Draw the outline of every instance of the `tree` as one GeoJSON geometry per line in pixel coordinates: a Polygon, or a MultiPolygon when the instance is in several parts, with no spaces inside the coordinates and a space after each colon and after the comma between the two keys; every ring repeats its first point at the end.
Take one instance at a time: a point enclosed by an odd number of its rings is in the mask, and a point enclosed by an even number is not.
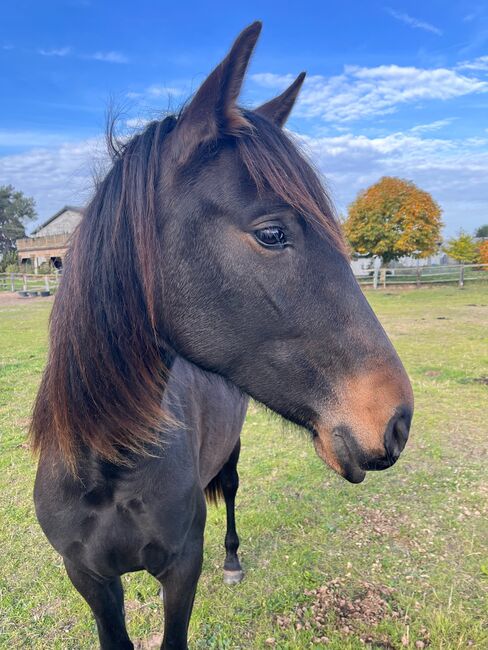
{"type": "Polygon", "coordinates": [[[484,241],[479,245],[479,262],[482,264],[488,264],[488,239],[484,241]]]}
{"type": "Polygon", "coordinates": [[[33,198],[28,198],[21,192],[17,191],[10,185],[0,186],[0,257],[16,249],[16,240],[25,236],[25,223],[36,218],[35,204],[33,198]]]}
{"type": "Polygon", "coordinates": [[[418,257],[426,257],[436,252],[442,226],[441,209],[428,192],[421,190],[412,182],[394,177],[382,177],[380,181],[359,193],[356,199],[349,207],[348,216],[344,224],[345,233],[352,247],[355,251],[364,255],[377,255],[382,257],[384,264],[409,254],[418,257]]]}
{"type": "Polygon", "coordinates": [[[488,238],[488,224],[485,224],[477,228],[475,232],[475,237],[483,239],[488,238]]]}
{"type": "Polygon", "coordinates": [[[479,253],[478,247],[472,236],[461,230],[457,238],[450,238],[444,247],[444,251],[452,258],[461,263],[472,263],[478,261],[479,253]]]}

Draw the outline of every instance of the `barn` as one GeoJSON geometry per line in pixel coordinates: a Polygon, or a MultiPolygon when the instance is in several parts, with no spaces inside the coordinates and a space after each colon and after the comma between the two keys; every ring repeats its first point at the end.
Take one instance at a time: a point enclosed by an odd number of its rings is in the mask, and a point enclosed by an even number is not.
{"type": "Polygon", "coordinates": [[[61,269],[67,252],[70,238],[82,218],[83,209],[72,206],[65,206],[35,229],[29,237],[17,240],[18,258],[21,265],[32,272],[37,273],[42,264],[48,264],[57,269],[61,269]]]}

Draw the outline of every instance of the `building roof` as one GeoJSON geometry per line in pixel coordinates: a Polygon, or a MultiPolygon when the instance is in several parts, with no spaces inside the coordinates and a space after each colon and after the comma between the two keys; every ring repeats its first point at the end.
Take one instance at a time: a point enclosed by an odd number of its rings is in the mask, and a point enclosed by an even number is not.
{"type": "Polygon", "coordinates": [[[79,207],[66,205],[43,223],[38,226],[32,231],[30,236],[34,235],[43,228],[45,227],[57,218],[62,214],[67,211],[71,211],[76,212],[83,215],[83,209],[79,207]]]}

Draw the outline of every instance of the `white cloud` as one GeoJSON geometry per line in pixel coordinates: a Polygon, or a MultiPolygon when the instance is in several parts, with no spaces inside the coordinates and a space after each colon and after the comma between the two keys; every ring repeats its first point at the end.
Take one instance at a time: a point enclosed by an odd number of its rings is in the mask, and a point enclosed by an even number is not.
{"type": "Polygon", "coordinates": [[[149,119],[143,118],[139,118],[135,117],[137,118],[132,118],[128,119],[125,121],[125,125],[131,129],[140,129],[147,125],[150,121],[149,119]]]}
{"type": "Polygon", "coordinates": [[[73,50],[68,46],[60,48],[44,49],[39,49],[37,52],[43,56],[51,57],[53,56],[60,57],[65,57],[71,54],[73,50]]]}
{"type": "Polygon", "coordinates": [[[153,97],[168,96],[179,96],[183,93],[183,89],[175,86],[170,86],[153,84],[147,88],[145,92],[149,95],[153,97]]]}
{"type": "Polygon", "coordinates": [[[447,233],[452,234],[461,226],[470,231],[486,219],[486,206],[488,202],[488,137],[455,140],[423,137],[417,133],[398,132],[384,137],[372,138],[351,134],[320,138],[300,137],[306,150],[325,176],[340,210],[344,212],[357,193],[385,175],[398,176],[412,180],[424,189],[432,193],[443,209],[447,233]]]}
{"type": "Polygon", "coordinates": [[[170,100],[177,99],[179,100],[182,96],[186,97],[190,95],[192,91],[190,82],[183,81],[179,81],[168,85],[155,83],[139,91],[130,91],[126,93],[126,98],[152,102],[152,100],[161,98],[170,100]]]}
{"type": "MultiPolygon", "coordinates": [[[[486,220],[486,206],[488,202],[488,136],[459,140],[423,136],[421,132],[410,131],[374,138],[347,133],[332,137],[295,136],[324,175],[339,209],[344,212],[358,191],[377,181],[382,175],[394,175],[412,180],[431,193],[443,208],[447,234],[454,234],[461,226],[470,231],[486,220]]],[[[103,138],[67,143],[50,142],[49,146],[33,149],[24,153],[0,157],[0,178],[36,199],[40,220],[44,220],[65,204],[83,205],[91,194],[93,186],[92,177],[94,162],[103,167],[107,164],[103,138]]]]}
{"type": "Polygon", "coordinates": [[[393,18],[406,24],[413,28],[422,30],[433,33],[439,36],[443,34],[442,30],[435,26],[425,21],[420,20],[404,12],[399,12],[391,8],[386,8],[386,10],[393,18]]]}
{"type": "Polygon", "coordinates": [[[111,51],[105,52],[99,51],[92,54],[85,55],[85,58],[91,59],[104,62],[121,64],[125,64],[129,62],[129,58],[125,55],[119,52],[115,51],[111,51]]]}
{"type": "Polygon", "coordinates": [[[477,58],[473,60],[461,62],[456,67],[461,70],[486,71],[488,72],[488,55],[484,55],[477,58]]]}
{"type": "MultiPolygon", "coordinates": [[[[343,73],[329,78],[319,75],[313,75],[307,78],[299,98],[295,115],[299,116],[320,118],[329,122],[347,122],[370,116],[394,113],[400,105],[432,100],[445,100],[473,93],[488,92],[488,82],[461,74],[457,71],[445,68],[425,69],[392,65],[382,65],[374,67],[345,66],[343,73]]],[[[261,86],[282,90],[293,80],[293,75],[278,75],[271,73],[252,74],[252,80],[261,86]]]]}
{"type": "Polygon", "coordinates": [[[40,222],[53,214],[65,204],[83,205],[90,195],[93,187],[93,172],[97,164],[103,164],[107,159],[103,152],[103,139],[94,138],[77,142],[67,142],[40,148],[34,148],[24,153],[0,157],[0,177],[2,181],[12,185],[26,194],[35,198],[40,222]]]}
{"type": "Polygon", "coordinates": [[[417,125],[409,130],[413,133],[422,133],[432,131],[438,131],[451,124],[457,118],[446,118],[444,119],[437,120],[430,123],[417,125]]]}
{"type": "Polygon", "coordinates": [[[72,47],[68,46],[60,48],[45,49],[41,48],[37,50],[37,53],[43,56],[50,57],[58,57],[75,56],[80,59],[93,60],[110,63],[123,64],[129,63],[129,58],[123,53],[116,51],[99,51],[92,53],[76,53],[72,47]]]}

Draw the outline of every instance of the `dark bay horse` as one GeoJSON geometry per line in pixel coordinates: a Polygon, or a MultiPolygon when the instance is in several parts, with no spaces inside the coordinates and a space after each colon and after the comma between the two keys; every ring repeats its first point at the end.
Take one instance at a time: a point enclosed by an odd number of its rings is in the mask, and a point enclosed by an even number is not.
{"type": "Polygon", "coordinates": [[[303,73],[283,94],[251,112],[236,105],[243,78],[261,26],[256,22],[241,33],[229,53],[179,115],[153,122],[114,153],[113,167],[99,185],[74,238],[50,323],[50,354],[34,409],[31,437],[40,458],[35,488],[36,513],[47,538],[62,556],[70,579],[94,612],[102,649],[133,649],[125,627],[121,574],[144,569],[160,580],[164,594],[165,628],[162,649],[186,649],[188,626],[201,567],[206,513],[205,493],[224,496],[228,512],[225,569],[229,582],[242,578],[234,520],[240,433],[249,395],[276,412],[310,431],[316,451],[331,467],[351,482],[362,482],[367,470],[384,469],[395,463],[407,440],[413,407],[412,391],[405,370],[353,277],[339,227],[319,178],[282,129],[304,79],[303,73]]]}

